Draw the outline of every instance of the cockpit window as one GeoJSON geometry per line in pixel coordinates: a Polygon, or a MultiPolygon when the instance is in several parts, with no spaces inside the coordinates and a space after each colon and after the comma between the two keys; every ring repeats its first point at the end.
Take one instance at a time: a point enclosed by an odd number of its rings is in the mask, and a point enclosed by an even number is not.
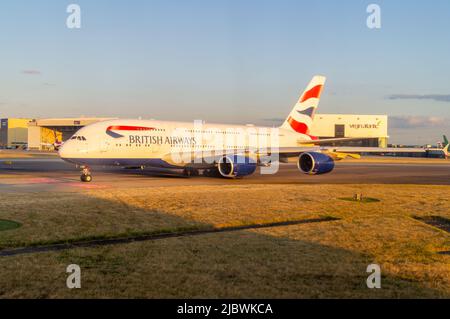
{"type": "Polygon", "coordinates": [[[74,136],[70,139],[73,140],[86,141],[86,138],[83,136],[74,136]]]}

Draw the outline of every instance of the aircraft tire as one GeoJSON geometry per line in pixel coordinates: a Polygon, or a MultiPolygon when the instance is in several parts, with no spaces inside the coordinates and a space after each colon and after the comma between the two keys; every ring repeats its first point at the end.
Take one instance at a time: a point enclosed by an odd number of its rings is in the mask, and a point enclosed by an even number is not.
{"type": "Polygon", "coordinates": [[[81,175],[80,179],[83,183],[84,182],[88,183],[92,181],[92,176],[90,175],[81,175]]]}

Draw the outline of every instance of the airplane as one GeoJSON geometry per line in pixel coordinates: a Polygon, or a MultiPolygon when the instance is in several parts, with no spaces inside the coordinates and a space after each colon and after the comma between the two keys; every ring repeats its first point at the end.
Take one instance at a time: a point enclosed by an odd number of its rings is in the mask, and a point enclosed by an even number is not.
{"type": "Polygon", "coordinates": [[[194,122],[176,122],[149,120],[118,119],[99,122],[83,127],[59,148],[59,155],[63,160],[76,165],[82,169],[80,178],[82,182],[92,182],[91,166],[113,166],[125,168],[137,168],[154,167],[174,169],[182,169],[185,176],[197,176],[202,169],[205,176],[220,176],[226,178],[240,178],[253,174],[258,167],[268,167],[295,157],[298,169],[304,174],[315,175],[330,173],[335,168],[335,161],[348,157],[359,158],[361,153],[425,153],[426,150],[418,148],[376,148],[323,146],[328,143],[350,140],[358,140],[362,138],[342,138],[320,139],[311,135],[310,130],[326,80],[325,76],[314,76],[287,118],[280,128],[276,128],[235,125],[209,124],[194,122]]]}
{"type": "Polygon", "coordinates": [[[426,146],[423,148],[427,151],[426,152],[427,157],[439,158],[443,156],[446,160],[450,157],[449,148],[450,146],[446,136],[444,134],[443,138],[443,142],[438,142],[436,147],[426,146]]]}
{"type": "Polygon", "coordinates": [[[446,136],[447,135],[443,135],[443,149],[442,149],[444,153],[444,155],[446,159],[450,158],[450,154],[449,150],[450,144],[446,136]]]}
{"type": "Polygon", "coordinates": [[[450,154],[449,150],[450,144],[448,141],[447,136],[444,135],[444,150],[443,148],[444,154],[446,159],[450,158],[450,154]]]}

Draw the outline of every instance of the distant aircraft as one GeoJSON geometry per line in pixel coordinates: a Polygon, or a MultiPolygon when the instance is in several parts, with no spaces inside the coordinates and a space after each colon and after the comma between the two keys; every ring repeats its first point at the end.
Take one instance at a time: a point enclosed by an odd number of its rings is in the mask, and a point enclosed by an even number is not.
{"type": "Polygon", "coordinates": [[[297,167],[303,174],[318,175],[331,172],[335,166],[335,161],[347,157],[360,158],[359,153],[426,153],[425,149],[415,148],[404,149],[398,148],[328,147],[326,143],[356,139],[348,138],[317,139],[309,133],[326,79],[322,76],[315,76],[309,84],[304,92],[281,127],[275,130],[271,128],[263,127],[182,122],[175,122],[148,120],[111,120],[95,123],[82,128],[59,149],[61,159],[82,167],[81,182],[92,182],[90,167],[95,165],[125,167],[158,167],[182,169],[187,176],[198,175],[201,169],[206,176],[212,174],[228,178],[237,178],[253,174],[258,166],[269,167],[278,162],[285,162],[288,158],[297,157],[297,167]]]}
{"type": "Polygon", "coordinates": [[[423,148],[426,150],[427,157],[433,157],[435,158],[444,156],[447,160],[450,156],[449,149],[449,143],[446,136],[444,134],[443,138],[443,142],[439,142],[437,143],[437,147],[432,147],[428,146],[423,148]]]}
{"type": "Polygon", "coordinates": [[[443,147],[444,145],[443,151],[446,158],[450,158],[450,154],[449,150],[450,144],[445,134],[443,137],[444,142],[443,140],[443,147]]]}

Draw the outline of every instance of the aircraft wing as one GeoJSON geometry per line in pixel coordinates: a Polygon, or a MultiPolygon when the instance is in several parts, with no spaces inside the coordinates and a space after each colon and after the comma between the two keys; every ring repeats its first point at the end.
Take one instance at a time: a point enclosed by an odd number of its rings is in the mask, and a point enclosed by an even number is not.
{"type": "Polygon", "coordinates": [[[166,161],[175,165],[180,162],[187,163],[197,163],[200,165],[217,163],[223,156],[238,155],[246,156],[259,159],[276,154],[278,154],[281,161],[288,158],[297,157],[302,153],[311,152],[320,152],[328,155],[336,160],[341,160],[348,157],[357,159],[361,158],[361,154],[376,153],[386,154],[387,153],[426,153],[427,150],[422,148],[395,148],[365,147],[345,147],[321,146],[309,145],[311,146],[287,147],[283,147],[272,149],[239,149],[202,151],[181,153],[168,153],[162,158],[166,161]]]}
{"type": "Polygon", "coordinates": [[[331,147],[329,148],[339,152],[360,153],[426,153],[426,149],[420,148],[395,148],[389,147],[391,148],[369,147],[331,147]]]}
{"type": "Polygon", "coordinates": [[[332,138],[328,139],[308,140],[304,140],[298,141],[299,144],[304,145],[319,145],[337,142],[347,141],[358,140],[362,140],[366,138],[356,137],[358,138],[332,138]]]}
{"type": "Polygon", "coordinates": [[[391,148],[369,147],[349,147],[317,146],[313,146],[305,147],[299,146],[301,147],[282,147],[276,150],[269,151],[271,150],[266,151],[262,150],[258,152],[260,155],[267,154],[269,155],[278,153],[282,157],[296,157],[303,153],[308,152],[318,152],[327,154],[334,158],[338,160],[346,158],[346,157],[359,158],[361,154],[372,153],[384,153],[382,154],[391,153],[426,153],[426,149],[418,148],[391,148]]]}

